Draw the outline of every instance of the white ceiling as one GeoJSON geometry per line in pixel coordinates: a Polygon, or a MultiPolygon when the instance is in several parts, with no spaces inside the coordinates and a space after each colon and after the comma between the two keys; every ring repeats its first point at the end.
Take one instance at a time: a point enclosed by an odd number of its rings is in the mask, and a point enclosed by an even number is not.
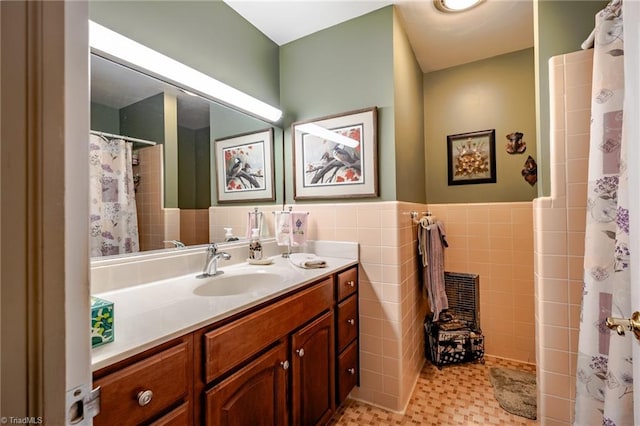
{"type": "Polygon", "coordinates": [[[310,34],[392,4],[396,5],[414,52],[423,72],[429,72],[528,48],[533,46],[533,0],[486,0],[478,6],[466,12],[446,14],[437,10],[431,0],[402,0],[386,1],[348,0],[223,0],[279,46],[310,34]]]}

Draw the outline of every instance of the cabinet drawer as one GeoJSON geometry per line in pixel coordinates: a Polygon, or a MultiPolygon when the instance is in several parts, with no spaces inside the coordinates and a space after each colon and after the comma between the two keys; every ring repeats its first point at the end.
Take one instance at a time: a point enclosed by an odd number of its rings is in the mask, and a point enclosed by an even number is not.
{"type": "Polygon", "coordinates": [[[357,290],[358,282],[358,269],[359,268],[355,267],[340,273],[337,276],[337,299],[341,300],[353,293],[357,290]]]}
{"type": "Polygon", "coordinates": [[[94,420],[94,425],[137,424],[150,419],[158,415],[180,401],[188,397],[192,375],[190,367],[190,360],[192,356],[191,341],[188,340],[113,373],[96,380],[94,386],[101,386],[101,412],[94,420]],[[144,391],[152,391],[152,397],[146,404],[141,396],[144,391]]]}
{"type": "Polygon", "coordinates": [[[204,374],[205,382],[209,383],[217,377],[242,363],[272,343],[293,330],[297,325],[302,324],[331,308],[333,301],[333,278],[328,278],[311,287],[224,326],[204,334],[205,357],[204,374]]]}
{"type": "Polygon", "coordinates": [[[185,403],[183,404],[149,425],[150,426],[182,426],[190,424],[190,413],[191,407],[189,403],[185,403]]]}
{"type": "Polygon", "coordinates": [[[358,336],[358,320],[357,301],[358,303],[357,295],[353,295],[342,302],[338,306],[337,322],[338,344],[338,352],[340,352],[352,341],[358,336]]]}
{"type": "Polygon", "coordinates": [[[342,403],[356,385],[358,381],[359,370],[358,355],[358,348],[357,341],[353,341],[343,353],[339,355],[337,377],[338,381],[337,404],[342,403]]]}

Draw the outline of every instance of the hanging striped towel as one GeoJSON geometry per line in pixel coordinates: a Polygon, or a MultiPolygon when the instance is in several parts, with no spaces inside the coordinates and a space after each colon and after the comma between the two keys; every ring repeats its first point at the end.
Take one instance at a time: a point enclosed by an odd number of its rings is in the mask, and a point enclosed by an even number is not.
{"type": "Polygon", "coordinates": [[[438,320],[440,314],[443,310],[448,309],[448,299],[445,291],[444,272],[444,248],[448,247],[443,223],[439,221],[432,223],[429,218],[423,217],[418,225],[418,251],[422,261],[423,293],[425,297],[428,297],[434,321],[438,320]]]}

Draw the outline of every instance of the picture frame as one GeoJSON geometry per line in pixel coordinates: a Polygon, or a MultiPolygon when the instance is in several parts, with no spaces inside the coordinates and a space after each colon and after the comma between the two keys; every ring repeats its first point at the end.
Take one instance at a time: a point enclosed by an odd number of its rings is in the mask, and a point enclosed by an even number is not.
{"type": "Polygon", "coordinates": [[[457,134],[447,136],[448,185],[457,185],[491,183],[496,183],[496,161],[495,138],[495,129],[486,130],[457,134]]]}
{"type": "Polygon", "coordinates": [[[273,127],[258,131],[236,135],[229,137],[218,139],[213,142],[216,168],[217,186],[216,184],[218,203],[266,201],[275,201],[274,183],[274,158],[273,154],[274,136],[273,127]]]}
{"type": "Polygon", "coordinates": [[[378,196],[377,131],[377,107],[370,107],[292,124],[294,176],[294,199],[358,198],[378,196]]]}

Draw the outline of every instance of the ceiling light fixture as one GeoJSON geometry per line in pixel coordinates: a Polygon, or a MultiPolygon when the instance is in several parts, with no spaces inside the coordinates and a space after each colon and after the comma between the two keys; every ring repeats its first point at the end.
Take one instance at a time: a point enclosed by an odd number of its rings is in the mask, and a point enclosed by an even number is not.
{"type": "Polygon", "coordinates": [[[94,22],[89,20],[89,45],[97,53],[123,61],[138,69],[203,95],[212,99],[243,110],[249,113],[273,122],[278,121],[283,114],[280,110],[188,66],[128,38],[94,22]]]}
{"type": "Polygon", "coordinates": [[[470,9],[476,6],[485,0],[434,0],[434,3],[437,9],[444,12],[458,12],[470,9]]]}

